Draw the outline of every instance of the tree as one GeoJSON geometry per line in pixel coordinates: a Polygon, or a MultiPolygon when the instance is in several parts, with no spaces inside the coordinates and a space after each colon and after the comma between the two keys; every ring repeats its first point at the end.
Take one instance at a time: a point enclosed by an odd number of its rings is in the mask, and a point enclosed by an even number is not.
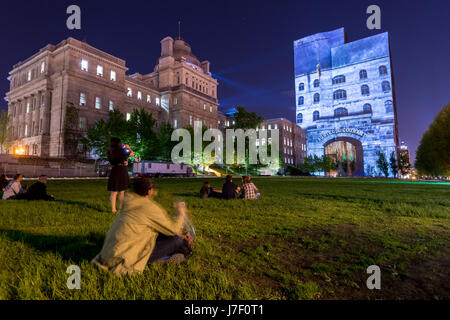
{"type": "Polygon", "coordinates": [[[4,154],[4,150],[8,149],[10,144],[9,139],[11,137],[10,116],[9,116],[7,111],[3,109],[0,114],[0,154],[4,154]]]}
{"type": "Polygon", "coordinates": [[[387,178],[389,174],[388,161],[387,163],[386,157],[384,153],[380,151],[377,151],[376,155],[377,153],[378,158],[376,162],[378,168],[385,176],[387,178]]]}
{"type": "Polygon", "coordinates": [[[400,149],[399,154],[398,164],[401,175],[405,175],[410,174],[411,166],[409,157],[409,153],[402,150],[401,151],[400,149]]]}
{"type": "Polygon", "coordinates": [[[389,166],[394,177],[395,178],[397,177],[398,171],[398,165],[394,150],[393,152],[392,150],[389,161],[389,166]]]}
{"type": "Polygon", "coordinates": [[[83,138],[83,132],[79,129],[78,125],[79,113],[77,108],[72,104],[74,103],[69,103],[66,107],[64,117],[63,137],[64,145],[64,152],[65,158],[73,158],[71,159],[84,158],[87,147],[80,145],[84,147],[79,149],[79,143],[83,138]]]}
{"type": "Polygon", "coordinates": [[[234,129],[251,129],[251,128],[255,129],[263,122],[264,118],[254,112],[247,112],[244,106],[238,106],[236,107],[237,111],[233,116],[235,120],[234,129]]]}
{"type": "Polygon", "coordinates": [[[443,108],[435,118],[433,122],[424,134],[420,142],[416,155],[415,167],[421,175],[422,174],[436,176],[446,176],[450,175],[450,103],[443,107],[443,108]]]}
{"type": "Polygon", "coordinates": [[[176,141],[171,141],[171,137],[174,130],[168,122],[163,122],[159,127],[159,129],[156,134],[156,138],[158,150],[155,154],[157,159],[162,161],[166,161],[171,162],[171,152],[173,148],[177,143],[176,141]]]}

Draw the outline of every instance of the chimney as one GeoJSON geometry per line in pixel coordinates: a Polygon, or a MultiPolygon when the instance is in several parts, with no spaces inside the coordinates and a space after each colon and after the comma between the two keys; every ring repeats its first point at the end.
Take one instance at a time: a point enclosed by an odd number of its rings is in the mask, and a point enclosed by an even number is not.
{"type": "Polygon", "coordinates": [[[206,61],[201,62],[201,67],[204,71],[205,73],[209,74],[210,72],[210,62],[205,60],[206,61]]]}
{"type": "Polygon", "coordinates": [[[167,37],[162,40],[161,41],[161,57],[172,56],[173,56],[173,40],[171,37],[167,37]]]}

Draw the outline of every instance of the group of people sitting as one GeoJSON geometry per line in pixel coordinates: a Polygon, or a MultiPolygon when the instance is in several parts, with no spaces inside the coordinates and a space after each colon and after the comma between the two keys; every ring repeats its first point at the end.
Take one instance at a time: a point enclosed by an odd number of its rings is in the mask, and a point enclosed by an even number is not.
{"type": "Polygon", "coordinates": [[[47,176],[43,175],[39,176],[38,181],[33,184],[29,187],[20,185],[23,179],[23,175],[19,173],[15,175],[10,182],[5,174],[1,174],[0,181],[0,189],[3,193],[2,200],[55,200],[53,195],[47,195],[47,176]]]}
{"type": "Polygon", "coordinates": [[[204,182],[200,192],[202,198],[210,198],[233,199],[237,199],[239,198],[244,199],[259,199],[260,195],[257,188],[251,180],[251,176],[242,176],[242,187],[238,186],[232,182],[232,176],[227,174],[226,178],[226,182],[222,185],[222,190],[215,189],[210,186],[209,182],[204,182]]]}

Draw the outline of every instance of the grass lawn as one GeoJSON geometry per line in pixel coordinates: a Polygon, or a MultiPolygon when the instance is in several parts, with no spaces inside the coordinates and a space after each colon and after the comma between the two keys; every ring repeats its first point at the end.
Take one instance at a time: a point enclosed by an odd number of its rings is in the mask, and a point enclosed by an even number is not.
{"type": "MultiPolygon", "coordinates": [[[[62,200],[52,202],[0,201],[0,299],[450,299],[450,185],[419,184],[363,179],[286,178],[254,178],[263,198],[255,201],[200,199],[198,195],[203,179],[163,179],[158,181],[160,195],[155,199],[169,209],[174,201],[183,199],[187,204],[197,231],[194,256],[181,265],[150,265],[143,274],[118,278],[111,274],[98,270],[88,262],[100,251],[105,235],[114,218],[109,209],[106,180],[51,180],[48,184],[49,193],[62,200]],[[66,287],[67,267],[73,263],[81,267],[81,290],[70,290],[66,287]],[[367,267],[374,264],[381,268],[381,290],[372,291],[366,288],[367,267]]],[[[222,179],[208,179],[215,188],[221,187],[222,179]]]]}

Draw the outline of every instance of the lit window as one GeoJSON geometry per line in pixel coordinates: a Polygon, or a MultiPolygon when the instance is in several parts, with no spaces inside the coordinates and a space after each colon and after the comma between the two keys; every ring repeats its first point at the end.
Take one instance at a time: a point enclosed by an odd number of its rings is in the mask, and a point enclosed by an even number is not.
{"type": "Polygon", "coordinates": [[[384,66],[380,66],[379,69],[379,74],[382,75],[387,75],[387,67],[383,65],[384,66]]]}
{"type": "Polygon", "coordinates": [[[116,72],[113,70],[111,70],[110,73],[110,80],[115,81],[116,81],[116,72]]]}
{"type": "Polygon", "coordinates": [[[160,104],[160,99],[158,96],[156,99],[156,105],[159,106],[160,104]]]}
{"type": "Polygon", "coordinates": [[[103,77],[103,66],[99,65],[97,67],[97,75],[103,77]]]}
{"type": "Polygon", "coordinates": [[[210,112],[212,112],[212,108],[213,109],[211,105],[210,107],[210,112]]]}
{"type": "Polygon", "coordinates": [[[189,118],[189,124],[192,125],[192,115],[190,115],[189,118]]]}
{"type": "Polygon", "coordinates": [[[299,91],[303,91],[304,89],[304,83],[299,83],[299,91]]]}
{"type": "Polygon", "coordinates": [[[142,100],[142,94],[139,90],[137,93],[137,98],[138,100],[142,100]]]}
{"type": "Polygon", "coordinates": [[[114,102],[110,100],[109,103],[109,111],[113,111],[114,109],[114,102]]]}
{"type": "Polygon", "coordinates": [[[147,100],[146,98],[147,103],[151,103],[151,96],[149,95],[147,95],[147,100]]]}
{"type": "Polygon", "coordinates": [[[86,71],[88,71],[88,61],[83,59],[82,58],[81,65],[81,70],[86,71]]]}
{"type": "Polygon", "coordinates": [[[277,124],[274,124],[274,129],[278,129],[278,128],[277,124]]]}
{"type": "Polygon", "coordinates": [[[80,106],[85,106],[86,104],[86,97],[85,93],[80,93],[80,106]]]}
{"type": "Polygon", "coordinates": [[[174,128],[177,128],[177,119],[174,119],[173,125],[174,123],[174,128]]]}
{"type": "Polygon", "coordinates": [[[315,96],[314,97],[313,100],[315,104],[319,103],[320,101],[320,95],[321,94],[317,93],[313,95],[315,96]]]}
{"type": "Polygon", "coordinates": [[[25,138],[27,136],[28,132],[28,125],[25,125],[25,133],[24,131],[25,138]]]}
{"type": "Polygon", "coordinates": [[[41,73],[44,73],[45,71],[45,62],[42,62],[41,65],[41,73]]]}
{"type": "Polygon", "coordinates": [[[363,69],[364,70],[360,70],[359,75],[360,79],[367,79],[367,71],[363,69]]]}
{"type": "Polygon", "coordinates": [[[96,97],[95,104],[95,108],[97,109],[101,109],[101,101],[100,97],[96,97]]]}
{"type": "Polygon", "coordinates": [[[314,80],[313,84],[315,88],[319,87],[320,83],[318,79],[317,79],[315,80],[314,80]]]}
{"type": "Polygon", "coordinates": [[[387,81],[383,81],[382,84],[382,88],[383,92],[389,92],[391,90],[390,83],[387,81]]]}
{"type": "Polygon", "coordinates": [[[126,113],[126,121],[129,121],[131,117],[131,114],[130,113],[126,113]]]}
{"type": "Polygon", "coordinates": [[[27,74],[27,81],[31,81],[31,72],[33,71],[29,70],[27,74]]]}
{"type": "Polygon", "coordinates": [[[85,130],[85,119],[84,117],[80,117],[79,120],[79,129],[83,130],[84,128],[85,130]]]}
{"type": "Polygon", "coordinates": [[[298,105],[303,105],[304,103],[304,97],[302,96],[301,95],[298,99],[298,105]]]}
{"type": "Polygon", "coordinates": [[[203,109],[206,110],[206,104],[203,104],[203,109]]]}
{"type": "Polygon", "coordinates": [[[127,88],[127,95],[128,97],[132,97],[132,89],[131,88],[127,88]]]}
{"type": "Polygon", "coordinates": [[[177,97],[175,97],[174,100],[174,105],[177,105],[177,97]]]}
{"type": "Polygon", "coordinates": [[[361,86],[361,94],[364,95],[368,95],[370,94],[369,87],[368,85],[365,85],[361,86]]]}

